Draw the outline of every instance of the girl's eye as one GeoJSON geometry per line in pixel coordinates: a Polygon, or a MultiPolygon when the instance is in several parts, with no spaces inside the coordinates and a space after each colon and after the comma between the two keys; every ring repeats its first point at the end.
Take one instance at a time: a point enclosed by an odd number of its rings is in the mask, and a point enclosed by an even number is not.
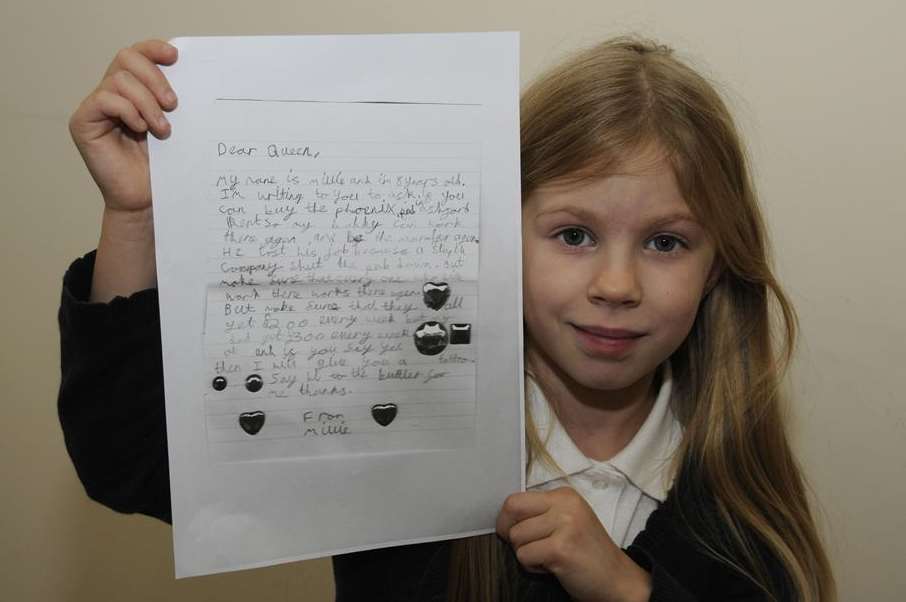
{"type": "Polygon", "coordinates": [[[676,247],[684,244],[680,239],[672,235],[658,235],[649,240],[649,246],[660,253],[669,253],[674,251],[678,248],[676,247]]]}
{"type": "Polygon", "coordinates": [[[567,228],[559,232],[557,236],[565,245],[575,247],[586,246],[591,242],[591,238],[587,232],[579,228],[571,227],[573,228],[567,228]]]}

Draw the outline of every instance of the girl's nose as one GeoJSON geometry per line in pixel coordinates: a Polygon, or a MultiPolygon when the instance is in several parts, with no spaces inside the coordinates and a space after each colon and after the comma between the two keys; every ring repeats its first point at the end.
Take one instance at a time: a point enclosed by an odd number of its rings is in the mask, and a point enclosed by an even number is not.
{"type": "Polygon", "coordinates": [[[600,262],[590,280],[588,290],[588,297],[591,302],[597,304],[606,304],[616,306],[635,306],[641,301],[642,292],[634,259],[628,258],[607,258],[600,262]]]}

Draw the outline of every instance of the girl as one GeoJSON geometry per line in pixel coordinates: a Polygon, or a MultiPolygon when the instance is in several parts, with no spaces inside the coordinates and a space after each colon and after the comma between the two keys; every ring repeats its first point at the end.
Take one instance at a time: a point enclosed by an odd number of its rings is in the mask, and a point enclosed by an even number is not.
{"type": "MultiPolygon", "coordinates": [[[[804,485],[784,432],[779,384],[790,357],[795,331],[794,313],[768,267],[766,238],[740,142],[727,109],[711,86],[664,47],[634,39],[615,39],[596,46],[549,72],[523,94],[522,105],[523,254],[529,491],[510,495],[500,510],[496,535],[344,555],[333,558],[338,600],[766,600],[829,601],[835,598],[833,580],[808,506],[804,485]]],[[[89,495],[114,509],[170,519],[169,495],[146,134],[169,136],[166,113],[178,102],[157,64],[173,64],[177,50],[162,41],[147,41],[119,53],[96,90],[84,100],[70,121],[71,133],[106,202],[98,251],[76,261],[65,277],[60,317],[63,377],[58,404],[68,448],[89,495]]]]}

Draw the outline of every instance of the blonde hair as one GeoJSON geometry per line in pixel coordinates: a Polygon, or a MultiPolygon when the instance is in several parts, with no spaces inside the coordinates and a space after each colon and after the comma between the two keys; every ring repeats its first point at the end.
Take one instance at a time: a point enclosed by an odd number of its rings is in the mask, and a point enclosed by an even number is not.
{"type": "MultiPolygon", "coordinates": [[[[710,234],[716,246],[720,275],[703,300],[689,336],[671,358],[674,376],[673,408],[684,427],[684,437],[674,461],[675,484],[672,493],[682,524],[705,554],[738,570],[775,600],[829,602],[836,599],[835,583],[811,513],[802,475],[792,453],[785,428],[781,387],[796,338],[796,315],[771,270],[766,233],[742,145],[729,111],[712,85],[675,57],[669,48],[638,38],[617,38],[590,48],[540,78],[522,95],[521,142],[523,199],[546,182],[600,177],[653,142],[665,153],[691,211],[710,234]],[[782,584],[772,581],[768,563],[772,557],[788,578],[782,584]]],[[[488,536],[457,541],[451,555],[449,600],[513,598],[505,573],[514,569],[501,543],[488,536]]],[[[526,435],[531,457],[550,460],[529,416],[526,435]]]]}

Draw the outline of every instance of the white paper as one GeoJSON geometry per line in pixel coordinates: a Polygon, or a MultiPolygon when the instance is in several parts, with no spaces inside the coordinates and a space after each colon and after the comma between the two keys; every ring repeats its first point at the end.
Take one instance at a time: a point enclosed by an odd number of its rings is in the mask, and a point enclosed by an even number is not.
{"type": "Polygon", "coordinates": [[[359,550],[490,532],[504,497],[524,487],[517,33],[205,38],[178,38],[179,62],[164,71],[180,98],[170,140],[150,141],[176,565],[176,576],[191,576],[359,550]]]}

